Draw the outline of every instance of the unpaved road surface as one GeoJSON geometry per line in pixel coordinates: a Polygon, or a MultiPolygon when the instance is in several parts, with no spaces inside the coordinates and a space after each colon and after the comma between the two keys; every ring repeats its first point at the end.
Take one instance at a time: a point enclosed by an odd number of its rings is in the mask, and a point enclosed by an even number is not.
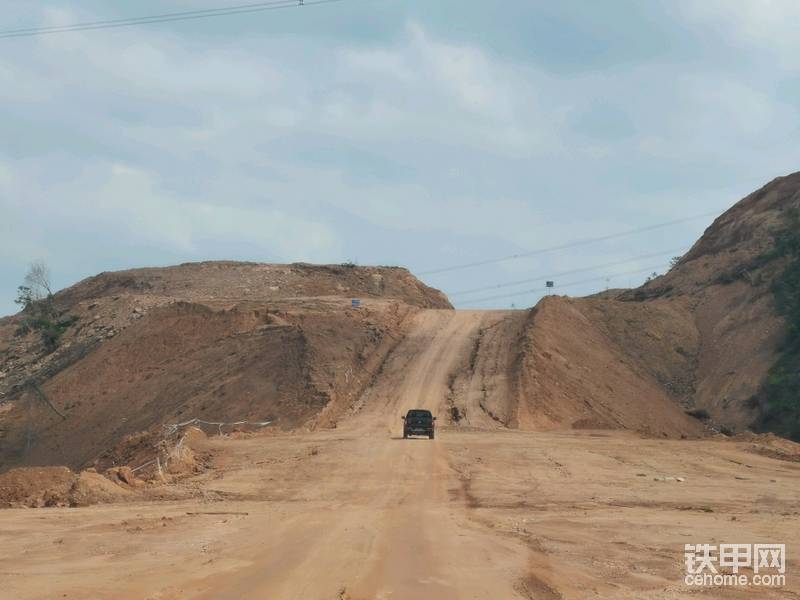
{"type": "Polygon", "coordinates": [[[466,419],[459,428],[438,428],[436,439],[403,440],[401,415],[411,407],[426,407],[443,417],[452,406],[455,372],[471,358],[476,339],[504,313],[423,311],[409,335],[391,355],[377,380],[337,429],[309,433],[208,439],[199,450],[213,450],[213,468],[181,485],[194,491],[192,501],[142,502],[72,509],[10,510],[0,511],[0,598],[108,598],[121,599],[236,598],[326,600],[633,598],[800,598],[800,464],[753,454],[747,442],[651,440],[624,432],[599,431],[528,433],[505,430],[481,406],[476,387],[504,385],[497,379],[463,384],[466,419]],[[779,589],[692,589],[684,585],[684,543],[771,542],[788,544],[787,586],[779,589]]]}

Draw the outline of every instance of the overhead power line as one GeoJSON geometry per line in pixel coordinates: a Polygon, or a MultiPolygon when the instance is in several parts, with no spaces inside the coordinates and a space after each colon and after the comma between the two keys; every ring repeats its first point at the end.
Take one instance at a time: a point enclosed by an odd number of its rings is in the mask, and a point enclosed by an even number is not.
{"type": "Polygon", "coordinates": [[[547,253],[624,237],[636,234],[659,229],[711,216],[719,216],[719,210],[647,226],[598,237],[580,239],[554,246],[496,258],[488,259],[425,271],[421,271],[418,275],[429,275],[500,263],[517,259],[530,257],[547,253]]]}
{"type": "MultiPolygon", "coordinates": [[[[26,28],[11,30],[0,31],[0,35],[5,35],[31,33],[48,33],[59,32],[75,28],[135,24],[143,21],[146,22],[153,19],[180,18],[200,16],[213,16],[218,13],[230,10],[260,9],[275,5],[289,4],[291,0],[273,0],[268,2],[262,2],[244,5],[238,5],[212,9],[202,9],[145,16],[95,21],[66,25],[26,28]]],[[[292,0],[291,5],[297,5],[296,1],[292,0]]]]}
{"type": "MultiPolygon", "coordinates": [[[[669,266],[668,264],[661,264],[645,268],[616,273],[586,279],[565,284],[558,285],[557,289],[567,288],[594,282],[599,281],[604,281],[612,278],[617,277],[642,273],[650,273],[669,266]]],[[[553,288],[542,287],[528,290],[480,298],[472,300],[467,300],[463,302],[471,305],[475,304],[524,295],[532,295],[538,293],[552,290],[553,288]]]]}
{"type": "Polygon", "coordinates": [[[37,27],[0,31],[0,38],[26,37],[59,33],[125,27],[141,25],[209,18],[223,16],[254,13],[287,8],[312,6],[344,1],[340,0],[272,0],[273,1],[228,6],[219,8],[167,13],[146,16],[86,22],[60,26],[37,27]]]}
{"type": "Polygon", "coordinates": [[[669,255],[675,256],[677,252],[683,255],[686,251],[684,247],[678,249],[668,250],[636,256],[624,260],[606,263],[589,267],[584,267],[536,277],[502,283],[494,285],[481,287],[450,293],[448,293],[448,297],[460,296],[497,289],[536,282],[537,281],[552,280],[558,277],[580,273],[594,271],[600,269],[628,264],[639,260],[669,255]]]}

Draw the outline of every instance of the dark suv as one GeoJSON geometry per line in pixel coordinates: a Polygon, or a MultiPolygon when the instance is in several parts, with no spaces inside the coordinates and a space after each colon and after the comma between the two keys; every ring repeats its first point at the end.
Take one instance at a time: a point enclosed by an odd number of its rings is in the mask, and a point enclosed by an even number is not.
{"type": "Polygon", "coordinates": [[[411,409],[402,419],[404,420],[403,437],[405,439],[413,435],[422,435],[427,436],[431,439],[434,439],[434,422],[436,418],[432,416],[430,411],[422,409],[411,409]]]}

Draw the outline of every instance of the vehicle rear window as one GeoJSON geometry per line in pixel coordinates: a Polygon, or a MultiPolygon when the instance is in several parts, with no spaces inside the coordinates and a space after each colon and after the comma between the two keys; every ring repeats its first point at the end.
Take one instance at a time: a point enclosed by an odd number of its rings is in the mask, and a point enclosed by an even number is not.
{"type": "Polygon", "coordinates": [[[407,415],[408,418],[431,418],[432,416],[430,411],[424,410],[410,410],[407,415]]]}

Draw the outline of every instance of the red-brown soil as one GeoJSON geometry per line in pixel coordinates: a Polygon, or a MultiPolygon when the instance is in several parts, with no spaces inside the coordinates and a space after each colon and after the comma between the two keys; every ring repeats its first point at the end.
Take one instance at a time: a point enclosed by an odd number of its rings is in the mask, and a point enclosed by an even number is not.
{"type": "Polygon", "coordinates": [[[13,507],[0,511],[2,594],[21,599],[64,597],[131,599],[226,598],[325,599],[600,598],[784,598],[798,595],[793,541],[800,538],[800,445],[771,436],[710,434],[713,426],[745,427],[755,415],[746,398],[761,386],[782,332],[768,288],[777,267],[758,263],[783,210],[798,203],[799,175],[776,181],[720,218],[674,270],[640,289],[581,299],[549,297],[531,311],[453,311],[446,299],[402,270],[214,263],[103,274],[58,294],[61,309],[80,318],[55,354],[44,355],[33,336],[14,336],[19,316],[0,320],[0,394],[0,506],[13,507]],[[788,543],[787,583],[780,588],[688,588],[684,583],[683,554],[686,543],[755,543],[788,543]],[[400,415],[415,407],[429,408],[437,418],[436,439],[402,440],[400,415]],[[207,421],[271,421],[270,425],[205,426],[207,435],[191,427],[165,427],[197,417],[207,421]],[[703,406],[713,415],[710,428],[684,412],[703,406]],[[350,305],[353,296],[365,300],[359,309],[350,305]]]}
{"type": "Polygon", "coordinates": [[[800,206],[800,173],[776,180],[745,199],[719,218],[674,269],[639,289],[580,299],[548,297],[531,311],[453,313],[445,295],[422,284],[405,269],[217,262],[103,273],[56,294],[57,307],[78,319],[54,354],[44,354],[34,335],[16,336],[20,315],[0,321],[0,471],[16,466],[63,464],[75,469],[133,463],[154,455],[164,438],[165,426],[194,418],[215,422],[270,422],[270,429],[293,430],[335,427],[341,419],[371,402],[376,378],[386,371],[400,371],[430,349],[432,324],[448,319],[447,332],[462,341],[446,375],[447,421],[458,427],[531,429],[600,428],[629,429],[652,436],[693,437],[704,433],[704,424],[684,412],[703,408],[711,415],[710,427],[743,431],[758,415],[757,396],[783,334],[783,321],[775,312],[769,286],[778,266],[758,263],[789,208],[800,206]],[[352,297],[363,299],[360,309],[349,305],[352,297]],[[42,394],[28,386],[37,382],[42,394]]]}
{"type": "Polygon", "coordinates": [[[413,312],[426,308],[451,308],[443,294],[423,285],[403,269],[296,265],[281,266],[240,263],[202,263],[162,269],[144,269],[98,275],[55,295],[58,308],[79,318],[54,354],[44,354],[34,335],[16,336],[19,316],[0,320],[0,350],[4,356],[0,391],[8,401],[0,407],[0,471],[11,466],[62,464],[76,469],[97,463],[103,469],[123,456],[139,458],[152,453],[164,425],[197,418],[213,422],[268,421],[276,428],[335,426],[338,416],[363,391],[403,333],[404,324],[413,312]],[[123,440],[140,449],[136,453],[117,448],[123,440]],[[52,409],[35,390],[24,384],[36,381],[52,409]],[[362,300],[361,307],[350,307],[352,296],[362,300]]]}

